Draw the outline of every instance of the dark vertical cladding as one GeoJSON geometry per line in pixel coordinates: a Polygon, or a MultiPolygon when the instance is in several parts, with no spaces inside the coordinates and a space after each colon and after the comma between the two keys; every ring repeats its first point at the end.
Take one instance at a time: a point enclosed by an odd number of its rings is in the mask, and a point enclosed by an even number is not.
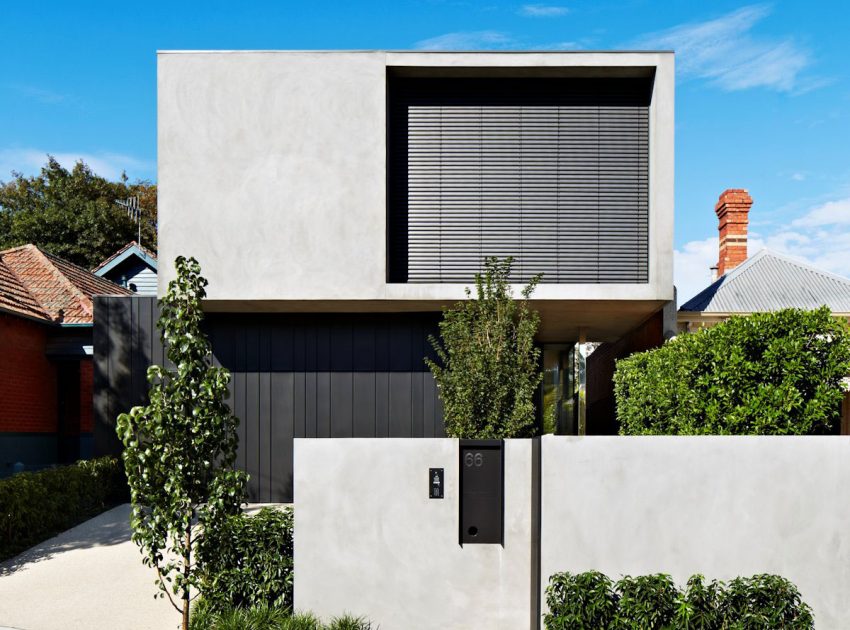
{"type": "Polygon", "coordinates": [[[111,305],[109,299],[95,298],[93,302],[93,317],[95,324],[93,328],[93,380],[94,452],[100,454],[117,452],[120,446],[115,430],[114,423],[115,414],[111,412],[110,404],[114,396],[111,390],[109,364],[112,353],[108,337],[110,329],[109,313],[111,305]]]}
{"type": "MultiPolygon", "coordinates": [[[[293,437],[367,437],[443,435],[441,409],[435,386],[422,358],[430,352],[426,336],[437,332],[438,314],[213,314],[207,316],[206,328],[213,345],[215,362],[232,372],[230,404],[240,421],[237,465],[251,474],[249,493],[251,501],[291,502],[292,498],[293,437]]],[[[95,302],[96,453],[116,453],[121,448],[115,435],[115,416],[146,400],[145,370],[153,361],[162,361],[163,351],[155,324],[159,311],[154,297],[98,297],[95,302]]]]}
{"type": "Polygon", "coordinates": [[[524,281],[542,271],[544,283],[644,283],[648,281],[649,108],[652,89],[652,78],[560,79],[433,79],[389,77],[388,168],[388,278],[390,282],[464,282],[480,269],[484,256],[515,257],[515,281],[524,281]]]}

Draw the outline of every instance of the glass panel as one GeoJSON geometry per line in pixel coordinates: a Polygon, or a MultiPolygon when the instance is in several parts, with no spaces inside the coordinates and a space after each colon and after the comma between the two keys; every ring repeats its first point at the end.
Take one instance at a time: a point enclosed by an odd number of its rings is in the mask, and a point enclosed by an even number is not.
{"type": "Polygon", "coordinates": [[[578,431],[577,417],[578,391],[576,386],[575,369],[576,361],[575,344],[543,344],[543,365],[544,373],[541,388],[542,409],[544,433],[553,433],[563,435],[576,435],[578,431]]]}

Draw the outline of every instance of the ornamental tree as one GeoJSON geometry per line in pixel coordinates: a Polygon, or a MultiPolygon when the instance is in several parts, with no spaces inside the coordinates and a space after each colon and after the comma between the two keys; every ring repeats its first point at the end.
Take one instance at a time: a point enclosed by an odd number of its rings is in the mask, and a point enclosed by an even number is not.
{"type": "Polygon", "coordinates": [[[439,327],[441,340],[429,338],[439,360],[425,359],[436,380],[440,397],[443,403],[446,432],[451,437],[480,439],[530,437],[538,433],[534,399],[541,381],[540,351],[533,341],[539,325],[539,314],[528,307],[528,299],[542,276],[535,276],[521,292],[522,300],[514,300],[509,282],[513,258],[501,259],[487,257],[484,272],[475,275],[476,297],[472,298],[470,288],[465,289],[468,299],[445,311],[439,327]]]}
{"type": "Polygon", "coordinates": [[[239,512],[245,496],[246,474],[233,470],[238,440],[236,430],[239,422],[225,403],[230,375],[227,369],[212,367],[210,343],[201,328],[203,317],[201,303],[207,282],[200,274],[200,266],[194,258],[177,257],[176,262],[177,278],[169,283],[167,295],[160,301],[161,312],[158,324],[169,361],[175,367],[153,366],[148,369],[150,405],[137,407],[118,417],[117,430],[125,448],[123,457],[131,493],[133,541],[141,548],[144,564],[157,570],[158,597],[167,597],[183,618],[183,630],[188,629],[191,592],[199,586],[202,569],[195,552],[207,529],[214,527],[228,515],[239,512]]]}

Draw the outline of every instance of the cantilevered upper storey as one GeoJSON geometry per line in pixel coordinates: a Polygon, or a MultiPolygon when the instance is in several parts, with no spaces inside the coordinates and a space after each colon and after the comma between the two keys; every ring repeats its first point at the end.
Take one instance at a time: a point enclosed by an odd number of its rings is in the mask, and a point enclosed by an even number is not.
{"type": "Polygon", "coordinates": [[[514,256],[518,284],[539,272],[545,275],[534,297],[544,319],[542,335],[564,340],[581,329],[590,338],[611,339],[630,329],[672,299],[674,73],[672,52],[435,52],[214,51],[158,53],[160,293],[173,276],[172,260],[180,254],[198,257],[210,282],[208,308],[231,311],[433,311],[461,298],[485,256],[514,256]]]}

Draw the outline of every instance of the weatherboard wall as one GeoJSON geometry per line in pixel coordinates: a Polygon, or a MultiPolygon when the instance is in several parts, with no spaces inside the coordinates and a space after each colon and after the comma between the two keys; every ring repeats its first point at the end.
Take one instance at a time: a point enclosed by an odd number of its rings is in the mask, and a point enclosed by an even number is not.
{"type": "MultiPolygon", "coordinates": [[[[436,332],[437,313],[375,314],[249,314],[211,313],[206,320],[216,363],[232,372],[229,404],[240,419],[237,466],[250,474],[249,493],[252,502],[287,502],[292,500],[293,439],[299,437],[443,437],[442,412],[435,384],[422,359],[429,353],[428,335],[436,332]]],[[[95,452],[114,453],[121,449],[115,434],[116,415],[146,402],[146,367],[166,360],[156,327],[158,308],[154,297],[98,297],[95,301],[95,452]]]]}

